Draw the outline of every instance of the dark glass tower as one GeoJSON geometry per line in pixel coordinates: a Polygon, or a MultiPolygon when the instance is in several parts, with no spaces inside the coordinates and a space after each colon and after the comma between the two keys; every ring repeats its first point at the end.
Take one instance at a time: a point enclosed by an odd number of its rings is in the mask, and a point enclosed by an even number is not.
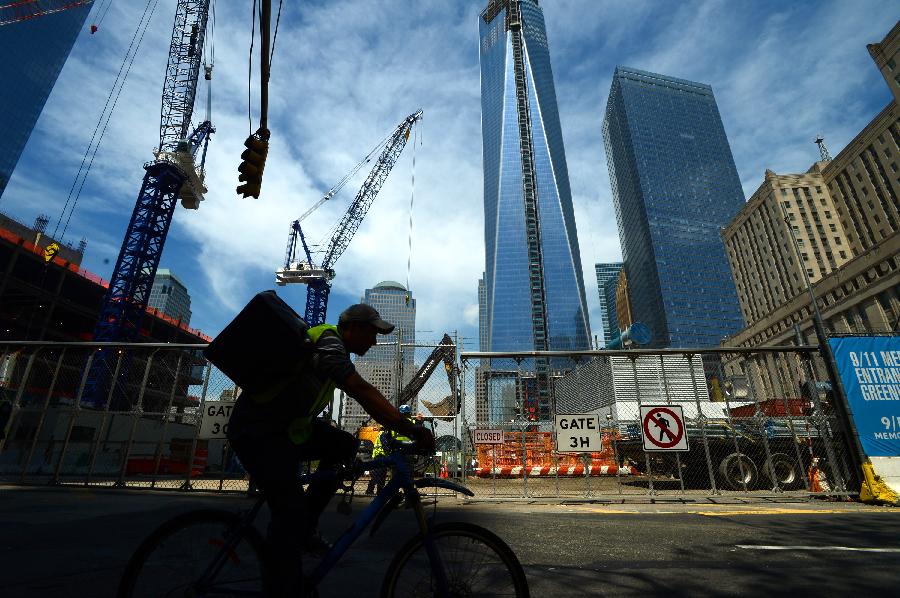
{"type": "Polygon", "coordinates": [[[614,75],[603,124],[603,134],[634,320],[648,325],[654,335],[650,347],[718,347],[723,336],[739,331],[743,326],[737,296],[719,232],[744,205],[742,189],[712,89],[707,85],[617,66],[614,75]]]}
{"type": "Polygon", "coordinates": [[[0,195],[1,197],[27,141],[91,8],[89,4],[60,12],[10,24],[0,27],[0,80],[4,82],[0,89],[0,129],[3,133],[0,143],[0,195]]]}
{"type": "Polygon", "coordinates": [[[481,78],[486,265],[485,274],[485,298],[487,309],[487,343],[490,351],[590,349],[590,336],[577,235],[543,13],[536,0],[491,0],[479,19],[481,78]]]}

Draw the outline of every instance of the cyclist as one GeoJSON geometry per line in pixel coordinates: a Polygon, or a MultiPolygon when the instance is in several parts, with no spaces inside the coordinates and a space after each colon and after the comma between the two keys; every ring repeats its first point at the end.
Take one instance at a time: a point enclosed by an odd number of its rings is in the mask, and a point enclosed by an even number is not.
{"type": "Polygon", "coordinates": [[[300,462],[318,459],[320,469],[334,469],[353,460],[358,450],[358,439],[316,416],[332,401],[336,386],[354,399],[380,424],[418,442],[422,450],[434,451],[434,437],[423,427],[415,426],[398,412],[376,388],[364,380],[355,370],[348,354],[363,355],[374,345],[378,334],[389,334],[395,327],[382,319],[376,309],[364,304],[349,306],[340,316],[337,326],[325,324],[311,328],[307,333],[316,346],[308,363],[293,375],[293,383],[273,398],[256,397],[244,392],[237,400],[230,419],[227,437],[241,462],[266,497],[271,514],[267,535],[272,564],[285,596],[297,593],[301,584],[300,555],[303,550],[320,553],[330,548],[316,531],[319,517],[339,487],[340,479],[335,476],[326,476],[310,484],[305,493],[296,480],[300,462]]]}

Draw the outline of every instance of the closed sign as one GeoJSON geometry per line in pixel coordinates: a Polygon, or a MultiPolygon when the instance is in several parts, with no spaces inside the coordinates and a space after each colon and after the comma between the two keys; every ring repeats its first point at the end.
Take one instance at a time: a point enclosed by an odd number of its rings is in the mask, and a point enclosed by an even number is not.
{"type": "Polygon", "coordinates": [[[473,444],[504,444],[504,434],[503,430],[479,429],[475,429],[473,436],[473,444]]]}

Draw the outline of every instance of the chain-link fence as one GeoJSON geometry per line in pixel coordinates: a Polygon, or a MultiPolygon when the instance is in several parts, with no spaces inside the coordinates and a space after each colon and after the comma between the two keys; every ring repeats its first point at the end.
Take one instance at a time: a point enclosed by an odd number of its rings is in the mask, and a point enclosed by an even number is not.
{"type": "MultiPolygon", "coordinates": [[[[436,467],[425,474],[458,479],[481,497],[564,498],[741,495],[852,495],[849,449],[816,347],[759,348],[754,350],[553,352],[514,355],[458,354],[455,341],[446,336],[440,341],[395,345],[392,358],[378,362],[357,359],[357,370],[396,404],[408,404],[435,428],[438,452],[436,467]],[[600,447],[589,453],[569,453],[556,447],[555,417],[564,414],[592,414],[600,424],[600,447]],[[645,451],[643,442],[647,433],[665,433],[645,426],[640,407],[678,407],[683,420],[666,432],[685,436],[687,451],[645,451]],[[504,432],[498,444],[474,443],[476,430],[487,429],[504,432]]],[[[223,435],[238,388],[202,357],[203,345],[46,343],[0,344],[0,398],[13,406],[5,440],[0,441],[0,477],[4,482],[73,484],[246,492],[249,480],[223,435]]],[[[354,400],[341,394],[328,413],[337,425],[361,438],[360,459],[368,459],[379,430],[354,400]]],[[[363,491],[370,478],[363,477],[357,490],[363,491]]]]}
{"type": "MultiPolygon", "coordinates": [[[[24,342],[0,346],[0,402],[7,401],[13,407],[5,439],[0,441],[0,479],[8,483],[50,483],[247,492],[250,481],[225,438],[228,417],[240,389],[201,355],[205,345],[24,342]]],[[[457,468],[460,455],[458,369],[455,343],[447,337],[435,342],[385,347],[388,359],[356,359],[357,370],[396,404],[405,403],[433,424],[439,443],[438,465],[426,475],[441,475],[441,465],[457,468]]],[[[360,460],[369,459],[376,430],[367,414],[354,400],[341,393],[326,413],[339,426],[361,438],[360,460]]],[[[370,477],[368,472],[358,483],[357,491],[365,491],[370,477]]]]}
{"type": "Polygon", "coordinates": [[[766,495],[850,495],[849,450],[817,347],[786,347],[749,350],[709,350],[609,351],[580,353],[462,354],[467,438],[465,444],[466,482],[478,497],[579,497],[766,495]],[[556,447],[556,415],[590,414],[600,428],[600,450],[588,453],[566,452],[567,447],[556,447]],[[475,444],[475,430],[503,430],[502,444],[475,444]],[[682,451],[664,450],[679,438],[682,451]],[[657,415],[641,416],[656,407],[665,408],[657,415]]]}

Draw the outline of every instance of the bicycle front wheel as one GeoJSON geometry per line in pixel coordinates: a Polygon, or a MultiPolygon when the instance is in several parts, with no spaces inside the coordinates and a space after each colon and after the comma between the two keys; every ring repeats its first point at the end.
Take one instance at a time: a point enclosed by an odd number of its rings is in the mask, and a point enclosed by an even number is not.
{"type": "Polygon", "coordinates": [[[263,540],[255,528],[245,528],[236,544],[229,542],[239,525],[239,515],[225,511],[201,510],[182,514],[166,522],[155,531],[139,546],[126,567],[118,591],[119,598],[197,597],[211,595],[220,596],[264,594],[265,570],[263,540]]]}
{"type": "MultiPolygon", "coordinates": [[[[498,536],[479,526],[461,522],[449,522],[435,525],[431,531],[449,582],[448,595],[455,598],[464,596],[528,598],[529,594],[527,579],[521,565],[512,550],[498,536]]],[[[438,595],[436,585],[423,539],[417,536],[408,541],[395,556],[387,571],[382,587],[381,595],[388,598],[413,597],[430,597],[438,595]]]]}

